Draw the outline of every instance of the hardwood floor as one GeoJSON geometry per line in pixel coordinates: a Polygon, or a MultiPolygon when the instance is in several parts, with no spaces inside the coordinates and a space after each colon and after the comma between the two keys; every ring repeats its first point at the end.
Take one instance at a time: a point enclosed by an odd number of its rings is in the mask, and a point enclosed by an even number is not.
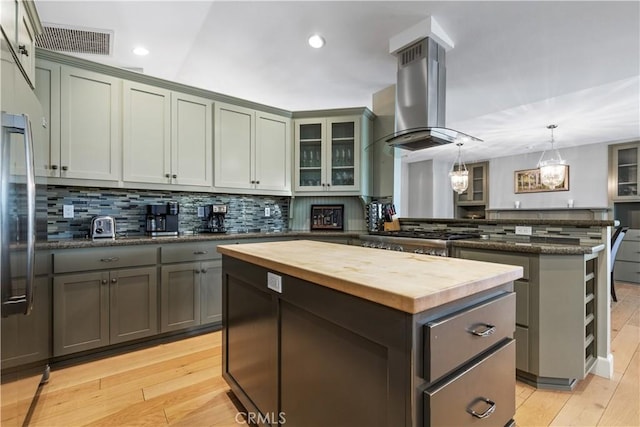
{"type": "MultiPolygon", "coordinates": [[[[42,389],[30,421],[30,426],[158,426],[165,425],[188,426],[237,426],[238,403],[221,376],[221,333],[216,332],[73,366],[53,370],[50,381],[42,389]]],[[[518,426],[640,426],[640,286],[619,283],[617,287],[618,302],[612,304],[612,346],[615,374],[612,380],[590,375],[571,392],[537,390],[525,384],[516,383],[516,422],[518,426]]]]}

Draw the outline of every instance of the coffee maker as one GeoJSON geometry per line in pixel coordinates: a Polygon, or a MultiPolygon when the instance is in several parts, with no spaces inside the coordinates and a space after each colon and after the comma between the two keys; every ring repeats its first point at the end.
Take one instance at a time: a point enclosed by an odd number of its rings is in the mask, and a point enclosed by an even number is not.
{"type": "Polygon", "coordinates": [[[177,202],[168,202],[167,204],[159,205],[147,205],[146,222],[146,230],[147,234],[153,237],[164,236],[177,236],[179,227],[178,215],[179,211],[179,206],[177,202]]]}
{"type": "Polygon", "coordinates": [[[203,217],[205,224],[203,228],[203,232],[208,233],[225,233],[226,231],[224,224],[225,216],[227,212],[227,205],[221,204],[216,205],[206,205],[202,207],[203,211],[203,217]]]}

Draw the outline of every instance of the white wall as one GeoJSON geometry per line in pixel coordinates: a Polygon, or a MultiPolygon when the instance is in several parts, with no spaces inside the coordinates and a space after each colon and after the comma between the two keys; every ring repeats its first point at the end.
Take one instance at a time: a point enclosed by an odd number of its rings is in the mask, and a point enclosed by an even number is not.
{"type": "Polygon", "coordinates": [[[489,163],[489,204],[488,209],[506,209],[513,208],[516,200],[521,201],[521,208],[565,208],[569,199],[574,200],[574,207],[608,207],[608,147],[606,143],[579,146],[572,148],[560,148],[561,155],[567,162],[570,172],[569,191],[565,191],[515,194],[514,181],[514,172],[518,170],[531,169],[535,168],[542,152],[491,159],[489,163]]]}

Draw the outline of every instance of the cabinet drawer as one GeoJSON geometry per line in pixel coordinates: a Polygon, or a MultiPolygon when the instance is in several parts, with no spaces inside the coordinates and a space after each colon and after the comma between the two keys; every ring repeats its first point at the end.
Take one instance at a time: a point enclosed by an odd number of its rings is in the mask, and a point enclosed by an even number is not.
{"type": "Polygon", "coordinates": [[[519,266],[523,267],[523,275],[522,279],[528,280],[530,277],[529,273],[530,265],[530,260],[528,256],[517,255],[505,253],[500,253],[496,251],[490,252],[479,251],[463,248],[458,249],[459,258],[473,260],[505,264],[519,266]]]}
{"type": "Polygon", "coordinates": [[[619,250],[616,257],[616,260],[632,261],[637,262],[640,260],[640,241],[626,241],[626,235],[621,244],[619,250]]]}
{"type": "Polygon", "coordinates": [[[423,395],[424,403],[424,426],[490,426],[503,427],[511,421],[515,413],[515,340],[510,342],[476,363],[467,368],[460,374],[425,391],[423,395]],[[489,413],[483,418],[477,418],[482,414],[489,413]],[[478,415],[473,415],[470,411],[475,411],[478,415]],[[493,406],[493,412],[488,413],[493,406]]]}
{"type": "Polygon", "coordinates": [[[163,245],[161,249],[161,263],[191,262],[196,261],[216,259],[220,259],[221,255],[216,249],[218,244],[223,244],[227,243],[222,241],[212,242],[208,242],[196,243],[163,245]]]}
{"type": "Polygon", "coordinates": [[[424,354],[423,364],[424,378],[430,382],[437,379],[476,356],[505,338],[513,336],[515,325],[515,293],[507,293],[463,311],[458,312],[429,323],[423,326],[423,336],[424,354]]]}
{"type": "Polygon", "coordinates": [[[635,262],[616,260],[614,267],[614,279],[620,281],[632,282],[636,283],[640,283],[640,262],[635,262]]]}
{"type": "Polygon", "coordinates": [[[69,249],[55,252],[53,256],[54,273],[61,273],[83,271],[117,268],[135,266],[152,265],[157,263],[157,246],[134,246],[132,247],[114,247],[82,249],[69,249]]]}

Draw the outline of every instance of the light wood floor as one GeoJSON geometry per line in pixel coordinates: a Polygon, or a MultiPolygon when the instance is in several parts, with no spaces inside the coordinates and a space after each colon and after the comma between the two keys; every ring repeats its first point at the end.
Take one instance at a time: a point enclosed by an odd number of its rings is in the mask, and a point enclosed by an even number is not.
{"type": "MultiPolygon", "coordinates": [[[[49,383],[42,390],[32,415],[30,426],[123,426],[128,425],[145,426],[182,425],[191,427],[204,426],[238,426],[234,418],[238,412],[237,403],[221,376],[221,333],[216,332],[69,367],[53,370],[49,383]]],[[[519,382],[516,388],[517,426],[640,426],[640,286],[618,284],[618,302],[612,305],[612,349],[615,360],[615,374],[612,380],[590,375],[571,392],[537,390],[519,382]]]]}

